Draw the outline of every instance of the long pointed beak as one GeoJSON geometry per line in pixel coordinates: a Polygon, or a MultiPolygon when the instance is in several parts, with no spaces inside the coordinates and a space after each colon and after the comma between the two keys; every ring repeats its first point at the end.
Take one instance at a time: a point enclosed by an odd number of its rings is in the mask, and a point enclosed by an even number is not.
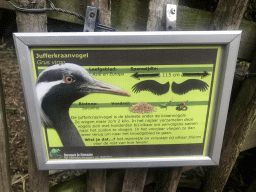
{"type": "Polygon", "coordinates": [[[120,88],[110,84],[104,82],[93,78],[93,80],[90,85],[87,86],[91,93],[104,93],[120,95],[125,96],[130,96],[130,94],[126,91],[120,88]]]}

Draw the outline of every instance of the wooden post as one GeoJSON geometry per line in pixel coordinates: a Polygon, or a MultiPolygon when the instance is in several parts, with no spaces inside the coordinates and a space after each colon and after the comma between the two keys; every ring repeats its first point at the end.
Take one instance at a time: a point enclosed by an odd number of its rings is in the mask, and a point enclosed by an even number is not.
{"type": "MultiPolygon", "coordinates": [[[[141,192],[143,191],[147,175],[148,169],[143,169],[135,168],[133,169],[126,169],[122,192],[135,191],[141,192]]],[[[135,28],[137,24],[138,16],[136,13],[138,12],[139,8],[142,4],[141,2],[137,1],[122,1],[122,0],[118,2],[120,2],[120,6],[124,8],[119,10],[125,11],[121,17],[121,13],[118,14],[119,18],[116,20],[121,20],[125,22],[126,24],[127,29],[131,30],[135,30],[135,28]],[[126,8],[129,13],[127,15],[126,8]]],[[[164,4],[161,4],[162,8],[164,8],[164,4]]],[[[165,12],[163,13],[164,17],[165,17],[165,12]]]]}
{"type": "MultiPolygon", "coordinates": [[[[149,15],[147,25],[147,30],[150,31],[165,31],[166,29],[166,5],[169,4],[174,4],[178,5],[178,0],[151,0],[149,4],[149,15]]],[[[170,192],[175,192],[177,188],[180,178],[182,172],[182,168],[162,168],[164,169],[159,169],[158,176],[159,174],[158,179],[159,177],[155,191],[170,192]]]]}
{"type": "MultiPolygon", "coordinates": [[[[103,170],[88,170],[87,175],[87,192],[105,192],[106,188],[106,170],[102,169],[103,170]]],[[[90,6],[97,7],[99,11],[98,21],[99,23],[107,26],[111,26],[111,0],[87,0],[87,6],[90,6]]]]}
{"type": "MultiPolygon", "coordinates": [[[[248,78],[244,83],[236,100],[229,115],[228,115],[222,149],[219,166],[214,167],[210,168],[206,174],[205,180],[202,186],[202,191],[209,192],[221,192],[223,189],[226,183],[238,156],[240,152],[243,143],[256,117],[256,101],[255,78],[248,78]]],[[[238,29],[248,2],[248,0],[219,0],[218,6],[211,22],[209,29],[227,30],[230,29],[238,29]]],[[[255,57],[253,65],[256,65],[256,59],[255,57]]]]}
{"type": "Polygon", "coordinates": [[[0,165],[0,191],[3,192],[12,192],[11,187],[10,168],[9,153],[9,149],[8,144],[9,146],[8,136],[7,125],[5,112],[5,108],[4,97],[2,81],[1,74],[0,75],[0,120],[0,165]]]}
{"type": "Polygon", "coordinates": [[[178,5],[178,0],[150,0],[149,5],[149,14],[147,24],[147,31],[165,31],[166,29],[166,5],[169,4],[174,4],[178,5]]]}
{"type": "MultiPolygon", "coordinates": [[[[256,78],[254,77],[252,78],[247,78],[244,83],[237,98],[235,103],[228,117],[226,126],[226,130],[224,138],[222,151],[219,166],[214,167],[208,169],[203,186],[202,187],[202,191],[209,192],[221,192],[223,189],[226,183],[234,165],[239,154],[246,136],[249,132],[253,125],[256,118],[256,83],[255,85],[256,78]]],[[[256,66],[256,57],[253,62],[256,66]]]]}
{"type": "MultiPolygon", "coordinates": [[[[165,1],[159,0],[151,0],[149,4],[149,13],[147,25],[147,30],[150,31],[165,31],[166,29],[166,5],[169,4],[174,4],[178,5],[178,0],[163,0],[165,1]]],[[[182,168],[162,168],[164,169],[159,169],[158,176],[157,185],[155,189],[156,192],[158,191],[169,192],[175,192],[178,186],[178,185],[182,171],[182,168]]]]}
{"type": "Polygon", "coordinates": [[[132,192],[130,191],[139,192],[143,192],[144,187],[146,179],[148,169],[146,168],[142,168],[140,169],[126,169],[125,176],[123,184],[122,192],[132,192]]]}
{"type": "Polygon", "coordinates": [[[111,26],[111,0],[87,0],[87,6],[90,6],[97,7],[99,11],[98,21],[99,23],[107,26],[111,26]]]}
{"type": "Polygon", "coordinates": [[[116,28],[121,31],[146,31],[146,24],[148,17],[148,5],[149,1],[147,0],[118,0],[114,0],[112,4],[112,27],[116,28]]]}
{"type": "Polygon", "coordinates": [[[182,173],[182,167],[175,167],[173,168],[163,168],[159,169],[157,179],[157,184],[155,190],[155,192],[160,192],[158,191],[165,192],[176,192],[180,178],[180,177],[182,173]]]}
{"type": "MultiPolygon", "coordinates": [[[[256,191],[256,179],[255,176],[252,182],[246,191],[247,192],[252,192],[256,191]]],[[[250,72],[255,73],[256,71],[256,54],[255,52],[255,56],[252,63],[251,64],[250,68],[250,72]]],[[[256,84],[255,81],[256,83],[256,78],[254,77],[255,78],[250,78],[252,84],[252,88],[249,83],[249,85],[248,85],[251,90],[252,90],[254,86],[254,90],[256,89],[255,84],[256,84]]],[[[255,109],[250,110],[250,114],[251,112],[253,115],[253,110],[256,111],[255,109]]],[[[250,127],[246,129],[248,129],[248,131],[246,133],[248,134],[250,129],[252,128],[250,127]]],[[[255,113],[254,116],[254,122],[256,118],[255,117],[255,113]]],[[[253,100],[253,101],[255,104],[256,100],[253,100]]],[[[242,89],[241,92],[242,94],[242,89]]],[[[255,92],[254,95],[256,94],[255,92]]],[[[248,82],[248,79],[247,80],[248,82]]]]}
{"type": "MultiPolygon", "coordinates": [[[[16,14],[16,19],[18,30],[18,32],[47,32],[47,27],[46,22],[47,24],[47,18],[46,13],[36,13],[36,14],[21,12],[17,11],[16,14]]],[[[18,5],[23,8],[31,8],[38,9],[46,7],[46,0],[28,1],[30,0],[18,0],[18,5]]]]}
{"type": "Polygon", "coordinates": [[[106,186],[106,170],[88,170],[87,175],[87,192],[105,192],[106,186]]]}
{"type": "MultiPolygon", "coordinates": [[[[34,151],[32,141],[30,130],[28,122],[28,120],[26,117],[27,130],[28,152],[29,181],[30,191],[37,192],[45,192],[49,191],[49,183],[48,176],[49,172],[47,171],[38,171],[37,168],[36,164],[34,151]]],[[[17,17],[16,18],[18,30],[18,32],[46,32],[47,28],[46,24],[47,22],[47,18],[46,13],[35,13],[37,14],[30,13],[26,13],[17,11],[16,13],[17,17]]],[[[36,9],[45,8],[46,6],[46,1],[44,0],[31,1],[27,0],[18,0],[18,4],[20,7],[27,8],[32,8],[36,9]]]]}
{"type": "Polygon", "coordinates": [[[242,20],[243,15],[245,10],[246,10],[247,6],[249,0],[220,0],[218,3],[218,5],[211,21],[209,28],[209,30],[237,30],[239,27],[242,20]]]}

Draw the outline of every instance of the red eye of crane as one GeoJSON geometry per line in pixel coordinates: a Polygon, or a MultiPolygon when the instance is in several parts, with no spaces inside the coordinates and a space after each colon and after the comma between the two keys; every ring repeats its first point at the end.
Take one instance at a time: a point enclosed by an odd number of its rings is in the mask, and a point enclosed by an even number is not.
{"type": "Polygon", "coordinates": [[[69,84],[74,82],[75,81],[72,77],[68,76],[69,77],[65,77],[66,84],[67,82],[69,84]]]}

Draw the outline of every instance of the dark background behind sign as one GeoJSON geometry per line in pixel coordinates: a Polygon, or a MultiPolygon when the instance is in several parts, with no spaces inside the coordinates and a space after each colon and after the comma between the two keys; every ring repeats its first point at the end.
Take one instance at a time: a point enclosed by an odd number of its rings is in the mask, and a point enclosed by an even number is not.
{"type": "MultiPolygon", "coordinates": [[[[184,64],[215,64],[216,62],[217,49],[211,48],[207,48],[203,49],[201,48],[187,49],[146,49],[124,50],[120,50],[116,48],[118,50],[74,50],[74,48],[71,50],[58,50],[37,50],[33,51],[36,65],[38,60],[45,61],[50,61],[51,65],[53,65],[53,61],[64,61],[67,63],[74,63],[79,65],[92,66],[116,66],[121,65],[125,66],[130,65],[161,65],[184,64]],[[84,59],[76,58],[37,58],[37,54],[41,55],[45,53],[50,54],[88,54],[88,58],[82,58],[84,59]]],[[[43,63],[41,66],[45,66],[43,63]]]]}

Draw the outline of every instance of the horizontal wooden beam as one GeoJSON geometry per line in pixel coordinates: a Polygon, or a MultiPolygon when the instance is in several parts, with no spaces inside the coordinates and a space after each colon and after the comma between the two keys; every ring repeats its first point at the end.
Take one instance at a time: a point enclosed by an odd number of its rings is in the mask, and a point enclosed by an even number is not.
{"type": "MultiPolygon", "coordinates": [[[[112,13],[112,26],[116,28],[121,31],[142,31],[146,29],[148,17],[146,13],[142,14],[144,9],[148,9],[147,1],[138,3],[138,0],[131,0],[135,6],[126,5],[125,2],[127,1],[121,0],[116,1],[118,2],[113,2],[112,13]],[[123,3],[125,6],[122,7],[123,3]]],[[[183,6],[179,6],[177,13],[177,31],[203,31],[207,30],[214,12],[205,11],[197,9],[187,7],[183,6]]],[[[242,59],[251,61],[256,47],[256,37],[255,33],[256,29],[256,23],[244,20],[243,20],[240,26],[239,30],[243,30],[240,48],[238,57],[242,59]]]]}
{"type": "MultiPolygon", "coordinates": [[[[111,13],[112,27],[116,28],[121,31],[145,31],[147,27],[148,16],[149,8],[149,1],[130,0],[129,2],[125,0],[117,0],[113,1],[111,5],[112,9],[111,13]]],[[[179,5],[177,13],[177,31],[202,31],[207,30],[211,19],[213,15],[213,12],[205,11],[197,9],[187,7],[179,5]]],[[[256,23],[244,20],[243,20],[239,29],[243,31],[242,36],[238,58],[251,61],[254,53],[256,49],[256,37],[255,33],[256,29],[256,23]]],[[[52,0],[55,4],[56,7],[58,7],[79,13],[83,15],[86,9],[86,4],[84,0],[77,0],[72,3],[66,0],[64,1],[52,0]]],[[[57,12],[48,12],[47,14],[49,18],[61,20],[76,23],[84,23],[80,20],[71,15],[57,12]]],[[[4,1],[0,1],[0,8],[13,9],[13,8],[8,2],[4,1]]]]}
{"type": "Polygon", "coordinates": [[[14,7],[10,5],[11,4],[6,1],[2,0],[1,2],[0,0],[0,8],[9,9],[14,10],[14,7]]]}
{"type": "MultiPolygon", "coordinates": [[[[179,6],[179,8],[177,14],[177,31],[204,31],[208,29],[208,26],[213,15],[213,13],[211,12],[191,8],[183,6],[179,6]]],[[[251,61],[255,52],[256,46],[256,37],[255,33],[256,29],[256,23],[251,21],[243,20],[241,23],[239,30],[243,30],[242,35],[240,47],[238,57],[239,58],[251,61]]]]}
{"type": "MultiPolygon", "coordinates": [[[[73,1],[67,0],[51,0],[54,4],[56,8],[66,9],[66,10],[74,12],[82,15],[85,16],[86,8],[86,1],[82,0],[71,0],[73,1]]],[[[72,15],[60,12],[54,11],[48,11],[47,14],[48,18],[50,18],[64,21],[73,23],[84,24],[84,21],[81,20],[72,15]]]]}

